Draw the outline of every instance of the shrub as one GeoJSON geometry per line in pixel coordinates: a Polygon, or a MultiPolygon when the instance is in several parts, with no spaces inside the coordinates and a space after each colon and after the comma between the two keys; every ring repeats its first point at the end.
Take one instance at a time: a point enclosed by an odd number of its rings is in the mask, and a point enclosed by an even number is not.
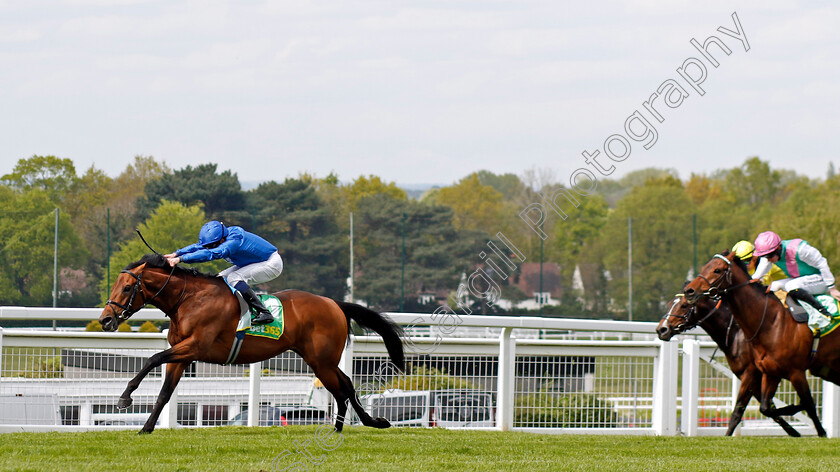
{"type": "Polygon", "coordinates": [[[103,331],[101,323],[97,320],[91,320],[86,326],[85,331],[103,331]]]}
{"type": "Polygon", "coordinates": [[[155,333],[160,332],[156,325],[150,321],[145,321],[140,327],[138,331],[141,332],[150,332],[155,333]]]}
{"type": "Polygon", "coordinates": [[[537,393],[535,394],[518,396],[515,403],[514,425],[518,427],[617,427],[617,416],[608,403],[594,395],[577,393],[573,394],[537,393]]]}
{"type": "Polygon", "coordinates": [[[41,360],[40,357],[32,359],[32,365],[27,368],[20,376],[28,378],[59,378],[63,376],[63,364],[60,356],[54,356],[41,360]]]}
{"type": "Polygon", "coordinates": [[[132,330],[130,324],[129,326],[127,322],[125,323],[120,324],[117,330],[119,332],[131,332],[132,330]]]}
{"type": "Polygon", "coordinates": [[[394,379],[385,386],[384,390],[400,389],[401,390],[432,390],[455,389],[473,389],[477,388],[473,383],[460,378],[451,376],[442,371],[435,368],[424,366],[415,366],[412,370],[412,374],[404,374],[394,379]]]}

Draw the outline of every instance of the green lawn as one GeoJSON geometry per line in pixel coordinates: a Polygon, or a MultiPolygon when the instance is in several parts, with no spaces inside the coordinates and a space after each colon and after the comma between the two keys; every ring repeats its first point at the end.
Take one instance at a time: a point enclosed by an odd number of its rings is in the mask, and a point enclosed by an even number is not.
{"type": "Polygon", "coordinates": [[[347,428],[342,435],[323,438],[322,442],[338,445],[333,450],[323,450],[316,444],[316,427],[255,428],[225,427],[201,429],[163,430],[142,437],[131,431],[78,433],[20,433],[0,435],[0,470],[33,471],[213,471],[271,471],[274,458],[285,451],[292,453],[274,466],[276,470],[294,470],[294,461],[303,461],[309,471],[498,471],[605,470],[615,472],[665,470],[695,471],[718,470],[758,471],[837,470],[840,465],[840,440],[811,438],[672,438],[625,436],[543,435],[516,433],[394,428],[386,431],[357,427],[347,428]],[[293,449],[307,441],[306,451],[322,463],[314,465],[293,449]]]}

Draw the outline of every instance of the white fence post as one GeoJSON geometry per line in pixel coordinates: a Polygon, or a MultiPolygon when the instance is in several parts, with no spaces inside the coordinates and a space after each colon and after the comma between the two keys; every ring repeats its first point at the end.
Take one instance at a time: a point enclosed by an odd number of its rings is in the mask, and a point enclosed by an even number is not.
{"type": "Polygon", "coordinates": [[[824,380],[822,384],[822,403],[821,422],[826,431],[829,438],[833,438],[840,437],[840,417],[837,416],[840,414],[840,386],[828,381],[824,380]]]}
{"type": "Polygon", "coordinates": [[[92,405],[91,401],[85,401],[80,405],[79,412],[79,426],[89,426],[93,425],[92,416],[92,405]]]}
{"type": "Polygon", "coordinates": [[[652,420],[654,433],[658,435],[668,436],[676,434],[676,401],[678,366],[678,346],[676,341],[660,342],[659,354],[654,361],[654,371],[653,416],[652,420]]]}
{"type": "Polygon", "coordinates": [[[683,343],[683,352],[682,401],[681,432],[687,436],[696,436],[698,431],[699,376],[700,344],[697,340],[691,339],[685,339],[683,343]]]}
{"type": "Polygon", "coordinates": [[[511,338],[512,328],[505,327],[500,335],[500,345],[498,367],[497,396],[497,428],[503,431],[509,431],[513,428],[514,406],[515,362],[515,339],[511,338]]]}
{"type": "MultiPolygon", "coordinates": [[[[161,428],[175,428],[177,424],[177,407],[178,403],[177,388],[173,390],[173,391],[169,401],[162,410],[160,420],[161,428]]],[[[162,331],[165,337],[164,349],[167,349],[171,347],[168,342],[168,329],[162,331]]],[[[166,376],[166,370],[167,364],[163,364],[161,367],[162,377],[162,381],[165,382],[166,376]]]]}
{"type": "Polygon", "coordinates": [[[2,373],[3,359],[3,354],[2,356],[3,350],[3,328],[0,327],[0,378],[2,377],[2,373]]]}
{"type": "Polygon", "coordinates": [[[260,418],[260,386],[262,363],[261,361],[250,364],[249,381],[248,408],[248,417],[247,426],[258,426],[260,418]]]}

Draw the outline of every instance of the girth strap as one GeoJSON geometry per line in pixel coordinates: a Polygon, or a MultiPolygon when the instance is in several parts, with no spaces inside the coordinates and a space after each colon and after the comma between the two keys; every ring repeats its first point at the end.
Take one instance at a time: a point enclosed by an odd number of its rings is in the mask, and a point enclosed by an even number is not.
{"type": "Polygon", "coordinates": [[[238,355],[242,345],[245,335],[245,330],[235,332],[235,338],[232,345],[231,350],[227,359],[223,365],[229,365],[233,363],[236,359],[238,355]]]}
{"type": "Polygon", "coordinates": [[[808,367],[810,368],[813,364],[813,362],[817,353],[820,339],[820,333],[819,329],[817,329],[812,342],[812,345],[809,357],[808,367]]]}

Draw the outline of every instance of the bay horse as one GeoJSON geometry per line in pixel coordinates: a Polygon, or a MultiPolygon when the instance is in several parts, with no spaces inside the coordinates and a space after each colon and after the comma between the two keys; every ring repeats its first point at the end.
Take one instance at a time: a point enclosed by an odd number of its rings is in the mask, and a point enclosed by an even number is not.
{"type": "Polygon", "coordinates": [[[840,385],[840,338],[831,335],[820,341],[819,349],[812,358],[811,350],[814,337],[807,324],[797,323],[779,299],[757,280],[751,279],[743,262],[732,253],[726,251],[714,256],[702,269],[699,275],[684,288],[685,297],[689,304],[695,305],[704,299],[721,300],[726,302],[748,341],[752,346],[756,365],[762,373],[760,411],[765,415],[772,418],[784,415],[791,415],[804,410],[812,420],[819,436],[823,438],[826,434],[820,422],[806,376],[806,371],[840,385]],[[782,379],[789,379],[799,396],[800,404],[777,408],[773,405],[772,400],[782,379]]]}
{"type": "MultiPolygon", "coordinates": [[[[684,294],[677,294],[668,306],[668,310],[659,323],[656,330],[659,339],[669,341],[672,337],[699,325],[713,340],[724,355],[733,374],[738,377],[741,383],[734,408],[730,416],[726,436],[732,436],[736,428],[741,421],[746,408],[753,397],[760,401],[762,374],[755,362],[756,354],[727,306],[708,299],[701,299],[692,305],[686,299],[684,294]]],[[[777,416],[772,418],[791,437],[800,437],[799,433],[783,418],[777,416]]]]}
{"type": "MultiPolygon", "coordinates": [[[[118,408],[128,408],[132,402],[131,395],[151,370],[165,363],[166,369],[163,386],[149,417],[139,433],[152,433],[162,409],[169,400],[186,367],[195,360],[224,365],[230,354],[241,312],[239,302],[223,278],[178,266],[170,266],[161,254],[147,254],[121,271],[99,320],[104,331],[115,331],[119,325],[148,303],[164,312],[170,319],[168,341],[172,347],[151,356],[135,377],[130,380],[118,403],[118,408]]],[[[383,315],[359,305],[334,300],[299,290],[285,290],[274,294],[282,301],[285,320],[283,335],[277,340],[256,336],[246,336],[234,363],[248,364],[271,358],[290,349],[301,356],[338,403],[335,430],[342,431],[348,400],[365,426],[387,428],[391,424],[384,418],[373,418],[362,409],[351,379],[337,367],[348,338],[350,319],[382,336],[392,362],[400,371],[404,371],[405,363],[401,328],[383,315]]]]}

